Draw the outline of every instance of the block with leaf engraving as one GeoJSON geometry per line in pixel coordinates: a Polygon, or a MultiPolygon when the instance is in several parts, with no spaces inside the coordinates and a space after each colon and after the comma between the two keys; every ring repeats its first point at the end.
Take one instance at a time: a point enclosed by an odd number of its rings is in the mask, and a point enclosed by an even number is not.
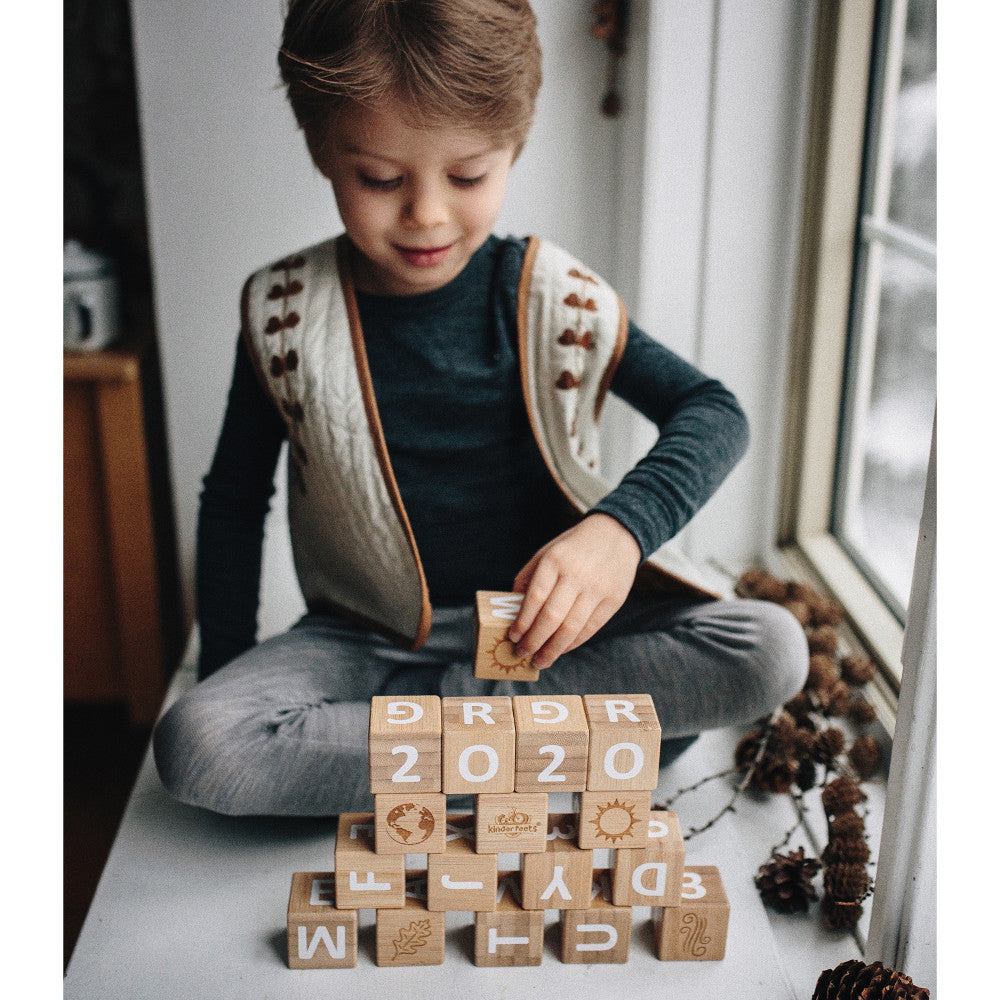
{"type": "Polygon", "coordinates": [[[426,873],[406,880],[406,899],[403,909],[381,909],[376,911],[376,963],[380,966],[426,966],[443,964],[445,955],[445,913],[428,911],[426,903],[427,892],[426,873]]]}

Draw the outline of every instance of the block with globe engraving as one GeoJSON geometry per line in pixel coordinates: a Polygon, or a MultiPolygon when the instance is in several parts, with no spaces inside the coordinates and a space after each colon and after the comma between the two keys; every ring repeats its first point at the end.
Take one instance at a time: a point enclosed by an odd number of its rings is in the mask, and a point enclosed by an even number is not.
{"type": "Polygon", "coordinates": [[[418,853],[442,853],[445,849],[446,807],[446,796],[442,793],[411,794],[407,793],[380,793],[375,795],[374,830],[376,854],[383,855],[418,853]]]}

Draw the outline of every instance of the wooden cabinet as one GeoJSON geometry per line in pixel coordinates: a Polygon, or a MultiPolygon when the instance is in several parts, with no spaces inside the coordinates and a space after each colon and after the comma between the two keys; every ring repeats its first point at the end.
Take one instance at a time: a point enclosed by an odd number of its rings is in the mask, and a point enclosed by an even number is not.
{"type": "Polygon", "coordinates": [[[137,350],[121,349],[64,357],[64,698],[73,701],[124,701],[132,722],[149,723],[155,719],[166,684],[163,624],[143,401],[142,354],[137,350]]]}

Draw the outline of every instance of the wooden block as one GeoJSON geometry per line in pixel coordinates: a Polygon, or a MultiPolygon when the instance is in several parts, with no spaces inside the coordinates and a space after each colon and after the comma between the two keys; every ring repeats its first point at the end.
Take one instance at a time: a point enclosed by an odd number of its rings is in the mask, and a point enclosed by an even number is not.
{"type": "Polygon", "coordinates": [[[577,792],[586,789],[589,736],[589,728],[582,698],[577,695],[544,697],[518,695],[512,699],[516,733],[515,790],[519,792],[543,791],[550,792],[577,792]]]}
{"type": "Polygon", "coordinates": [[[519,872],[504,872],[499,875],[495,911],[477,911],[475,919],[474,965],[484,967],[536,966],[541,964],[544,944],[544,914],[542,910],[527,911],[522,908],[518,892],[519,872]]]}
{"type": "Polygon", "coordinates": [[[453,816],[448,818],[448,829],[445,853],[428,855],[427,883],[428,909],[432,911],[475,911],[495,909],[498,872],[497,856],[488,854],[479,855],[473,850],[474,830],[473,816],[453,816]]]}
{"type": "Polygon", "coordinates": [[[445,913],[427,911],[426,902],[408,892],[404,907],[400,909],[380,909],[376,911],[376,964],[381,967],[426,966],[443,964],[445,956],[445,913]]]}
{"type": "Polygon", "coordinates": [[[335,875],[337,908],[342,909],[379,908],[402,908],[405,900],[404,857],[400,855],[378,855],[374,847],[374,814],[347,813],[340,816],[335,851],[335,875]]]}
{"type": "Polygon", "coordinates": [[[654,910],[654,931],[658,958],[663,961],[700,961],[723,960],[725,952],[730,907],[718,869],[714,866],[691,866],[684,869],[680,906],[654,910]]]}
{"type": "Polygon", "coordinates": [[[523,595],[505,592],[478,591],[476,595],[477,617],[476,646],[474,672],[475,678],[520,681],[537,681],[540,671],[532,665],[531,657],[517,657],[514,645],[508,638],[508,630],[516,619],[523,601],[523,595]]]}
{"type": "Polygon", "coordinates": [[[475,852],[498,854],[506,852],[533,853],[545,851],[547,842],[548,824],[548,795],[544,793],[520,794],[516,793],[480,794],[476,802],[476,827],[475,852]]]}
{"type": "Polygon", "coordinates": [[[442,793],[411,794],[407,793],[381,793],[375,795],[374,830],[376,853],[380,855],[400,855],[410,853],[439,853],[445,850],[446,796],[442,793]]]}
{"type": "Polygon", "coordinates": [[[639,848],[648,846],[651,802],[651,791],[618,792],[587,791],[580,794],[579,826],[578,845],[582,848],[639,848]]]}
{"type": "Polygon", "coordinates": [[[640,849],[619,849],[617,853],[613,884],[613,900],[616,905],[677,906],[680,902],[681,882],[684,869],[685,849],[682,832],[677,815],[669,811],[657,810],[650,813],[648,846],[640,849]]]}
{"type": "Polygon", "coordinates": [[[436,696],[410,696],[403,698],[376,696],[371,701],[369,732],[369,756],[371,794],[397,792],[441,792],[441,699],[436,696]]]}
{"type": "Polygon", "coordinates": [[[287,915],[288,966],[293,969],[320,968],[354,968],[357,960],[357,910],[343,910],[334,908],[335,892],[334,874],[330,872],[293,873],[287,915]]]}
{"type": "Polygon", "coordinates": [[[525,855],[522,862],[521,879],[521,899],[523,908],[532,910],[557,909],[583,909],[589,906],[594,871],[593,860],[595,851],[580,849],[576,843],[578,833],[575,814],[549,814],[547,849],[543,854],[525,855]]]}
{"type": "Polygon", "coordinates": [[[647,694],[628,695],[584,695],[583,700],[590,730],[587,791],[652,790],[657,787],[661,729],[651,697],[647,694]]]}
{"type": "Polygon", "coordinates": [[[570,964],[618,964],[628,962],[632,927],[632,908],[614,906],[610,900],[611,892],[608,878],[602,877],[595,879],[589,909],[564,910],[561,915],[562,935],[561,961],[570,964]]]}
{"type": "Polygon", "coordinates": [[[479,699],[448,697],[442,700],[443,736],[443,791],[447,794],[469,794],[514,792],[514,763],[515,733],[511,699],[504,697],[487,697],[479,699]]]}

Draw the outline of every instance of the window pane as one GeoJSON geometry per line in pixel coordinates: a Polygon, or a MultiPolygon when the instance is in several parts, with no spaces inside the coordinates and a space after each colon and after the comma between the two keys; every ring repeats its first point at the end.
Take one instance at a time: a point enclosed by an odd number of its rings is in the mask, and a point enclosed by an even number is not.
{"type": "Polygon", "coordinates": [[[933,262],[936,233],[936,133],[934,0],[914,0],[909,4],[884,4],[880,36],[884,53],[871,118],[882,133],[868,135],[869,162],[861,202],[867,219],[876,225],[863,231],[858,251],[833,524],[834,531],[902,621],[909,594],[928,461],[936,391],[936,275],[933,262]],[[888,213],[892,242],[884,243],[877,226],[888,213]],[[905,30],[896,33],[890,11],[906,13],[905,30]]]}

